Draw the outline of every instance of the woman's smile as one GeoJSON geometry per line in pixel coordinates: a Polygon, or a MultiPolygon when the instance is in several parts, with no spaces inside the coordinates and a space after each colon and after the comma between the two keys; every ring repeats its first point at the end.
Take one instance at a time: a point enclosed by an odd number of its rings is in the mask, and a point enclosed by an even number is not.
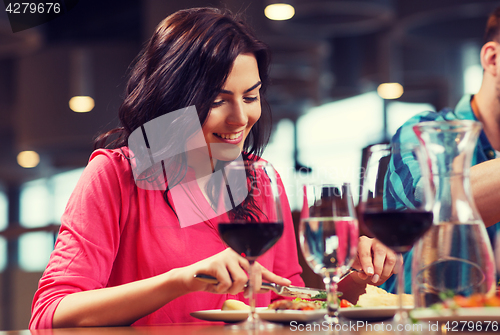
{"type": "Polygon", "coordinates": [[[242,131],[229,133],[214,133],[215,136],[221,138],[219,139],[226,143],[237,144],[242,141],[243,137],[243,129],[242,131]]]}

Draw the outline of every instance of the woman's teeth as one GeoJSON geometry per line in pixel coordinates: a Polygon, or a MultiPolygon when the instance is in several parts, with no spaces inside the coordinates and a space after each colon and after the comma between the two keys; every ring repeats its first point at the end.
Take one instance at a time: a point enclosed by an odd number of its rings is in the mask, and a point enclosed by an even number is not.
{"type": "Polygon", "coordinates": [[[237,132],[239,133],[226,134],[218,133],[214,133],[218,136],[224,139],[227,139],[232,140],[236,139],[240,136],[242,132],[237,132]]]}

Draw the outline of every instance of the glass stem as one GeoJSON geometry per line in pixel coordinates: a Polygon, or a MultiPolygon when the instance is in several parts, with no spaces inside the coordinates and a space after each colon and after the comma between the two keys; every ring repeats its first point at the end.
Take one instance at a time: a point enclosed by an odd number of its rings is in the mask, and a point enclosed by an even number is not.
{"type": "Polygon", "coordinates": [[[338,286],[338,276],[331,272],[329,272],[324,278],[325,289],[327,293],[327,304],[328,318],[330,323],[339,323],[338,314],[338,309],[339,307],[337,290],[338,286]]]}
{"type": "Polygon", "coordinates": [[[249,298],[250,312],[249,317],[247,321],[253,323],[257,322],[256,321],[255,315],[256,311],[255,295],[254,288],[255,280],[254,261],[249,261],[249,269],[248,273],[249,277],[249,283],[248,290],[249,298]]]}
{"type": "Polygon", "coordinates": [[[398,304],[398,308],[397,313],[396,313],[394,318],[394,322],[398,324],[406,324],[408,320],[408,316],[407,312],[403,309],[403,295],[405,292],[405,269],[404,264],[402,261],[399,268],[399,271],[397,277],[397,284],[398,304]]]}

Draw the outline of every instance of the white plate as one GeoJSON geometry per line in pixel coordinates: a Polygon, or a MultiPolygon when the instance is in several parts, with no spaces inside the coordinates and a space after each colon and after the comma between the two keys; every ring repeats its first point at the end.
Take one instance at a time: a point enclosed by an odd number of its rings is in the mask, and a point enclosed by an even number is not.
{"type": "Polygon", "coordinates": [[[422,321],[428,321],[433,322],[437,321],[443,323],[443,322],[454,321],[461,322],[459,321],[488,322],[493,322],[495,321],[500,322],[500,307],[473,307],[469,308],[460,308],[455,310],[416,309],[411,312],[412,318],[422,321]]]}
{"type": "MultiPolygon", "coordinates": [[[[305,311],[289,310],[270,310],[266,308],[257,308],[256,312],[262,320],[283,323],[287,323],[292,321],[305,322],[311,322],[322,318],[326,314],[326,310],[305,311]]],[[[248,316],[248,311],[242,310],[224,310],[217,309],[215,310],[208,310],[193,312],[189,315],[202,320],[211,321],[236,322],[240,322],[246,320],[248,316]]]]}
{"type": "MultiPolygon", "coordinates": [[[[310,311],[286,310],[270,310],[266,308],[257,308],[257,313],[261,319],[268,321],[283,323],[287,323],[292,321],[303,322],[311,322],[321,319],[326,313],[325,309],[310,311]]],[[[340,316],[350,319],[368,321],[379,321],[391,318],[395,315],[397,307],[376,307],[372,308],[364,307],[348,307],[339,309],[340,316]]],[[[229,310],[225,311],[218,309],[214,310],[208,310],[193,312],[190,315],[202,320],[211,321],[234,322],[240,322],[245,320],[248,316],[248,311],[240,310],[229,310]]],[[[404,307],[406,311],[411,311],[414,307],[404,307]]]]}
{"type": "Polygon", "coordinates": [[[212,310],[208,310],[196,311],[189,314],[194,317],[202,320],[211,321],[236,322],[240,322],[246,320],[248,317],[249,312],[245,310],[227,310],[216,309],[212,310]]]}
{"type": "MultiPolygon", "coordinates": [[[[373,321],[378,321],[391,318],[394,316],[397,310],[397,307],[351,307],[341,308],[339,311],[339,315],[343,317],[356,320],[373,321]]],[[[407,312],[413,309],[412,305],[403,307],[407,312]]]]}

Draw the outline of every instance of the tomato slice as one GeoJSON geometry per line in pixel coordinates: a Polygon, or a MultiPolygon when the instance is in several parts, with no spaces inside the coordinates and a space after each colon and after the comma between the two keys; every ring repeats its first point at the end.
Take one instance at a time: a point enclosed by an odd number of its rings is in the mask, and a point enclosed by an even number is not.
{"type": "Polygon", "coordinates": [[[340,307],[342,308],[355,306],[353,304],[346,300],[345,299],[341,299],[340,303],[340,307]]]}
{"type": "Polygon", "coordinates": [[[485,306],[494,307],[500,307],[500,297],[498,296],[492,296],[494,297],[487,298],[485,301],[485,306]]]}

